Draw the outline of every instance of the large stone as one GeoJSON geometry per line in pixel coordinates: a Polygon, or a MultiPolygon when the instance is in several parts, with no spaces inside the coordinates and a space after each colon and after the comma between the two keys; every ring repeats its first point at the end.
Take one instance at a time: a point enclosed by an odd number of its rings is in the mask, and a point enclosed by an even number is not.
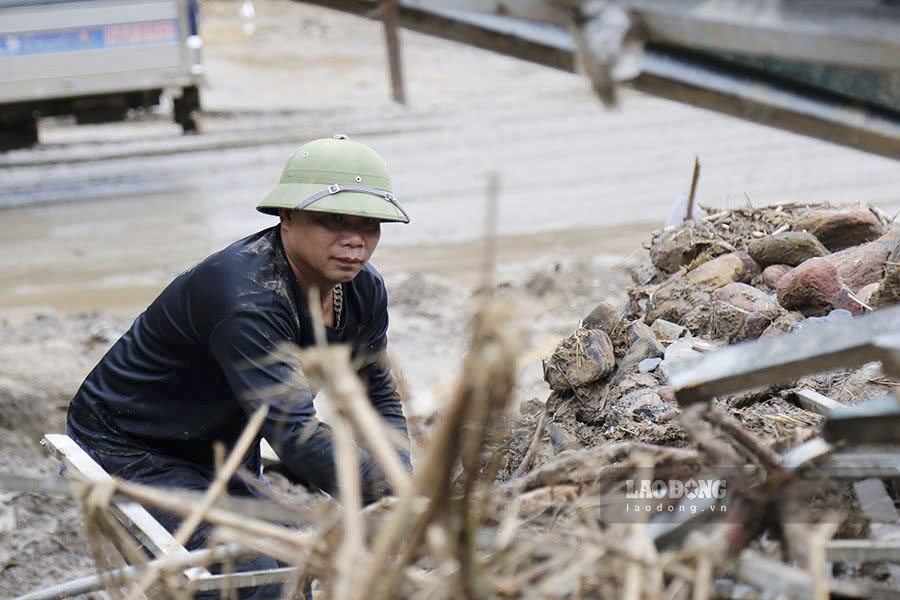
{"type": "Polygon", "coordinates": [[[792,268],[791,266],[779,264],[773,264],[765,268],[762,273],[763,281],[770,287],[774,289],[776,287],[778,280],[792,268]]]}
{"type": "Polygon", "coordinates": [[[686,277],[691,283],[699,285],[707,285],[714,289],[735,281],[747,281],[760,272],[759,267],[745,251],[725,254],[706,262],[687,272],[686,277]]]}
{"type": "Polygon", "coordinates": [[[885,230],[879,219],[870,211],[866,209],[828,209],[826,210],[812,210],[796,218],[794,224],[794,229],[808,231],[821,241],[824,246],[833,252],[875,240],[884,234],[885,230]]]}
{"type": "Polygon", "coordinates": [[[876,242],[865,244],[845,249],[826,257],[827,261],[835,265],[843,283],[855,292],[867,285],[881,281],[885,262],[890,254],[887,248],[876,242]]]}
{"type": "Polygon", "coordinates": [[[651,261],[655,267],[667,273],[671,273],[689,264],[702,255],[713,257],[724,253],[734,251],[732,247],[719,239],[713,225],[704,221],[691,220],[663,231],[653,242],[650,252],[651,261]]]}
{"type": "Polygon", "coordinates": [[[620,312],[610,304],[606,302],[600,302],[591,312],[588,316],[583,319],[583,327],[590,329],[600,329],[610,335],[618,324],[621,317],[620,312]]]}
{"type": "Polygon", "coordinates": [[[819,316],[827,314],[833,307],[835,301],[839,298],[843,286],[839,275],[835,266],[823,258],[811,258],[787,273],[779,279],[776,289],[778,301],[786,310],[795,310],[802,313],[806,316],[819,316]]]}
{"type": "Polygon", "coordinates": [[[825,256],[829,252],[816,237],[810,233],[799,231],[791,231],[767,236],[750,242],[747,250],[749,254],[759,265],[764,267],[769,265],[782,264],[793,266],[797,266],[809,258],[825,256]]]}
{"type": "Polygon", "coordinates": [[[769,322],[777,317],[780,312],[780,307],[771,297],[761,290],[740,282],[734,282],[716,290],[713,294],[713,299],[730,304],[750,313],[759,313],[768,317],[769,322]]]}
{"type": "Polygon", "coordinates": [[[580,329],[560,344],[550,358],[544,361],[544,377],[553,391],[564,391],[602,379],[610,375],[616,366],[613,346],[608,335],[600,329],[580,329]]]}

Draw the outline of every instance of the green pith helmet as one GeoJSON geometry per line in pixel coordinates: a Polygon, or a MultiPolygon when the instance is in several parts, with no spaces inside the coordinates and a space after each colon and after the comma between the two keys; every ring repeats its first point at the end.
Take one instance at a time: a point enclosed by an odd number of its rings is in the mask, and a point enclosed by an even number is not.
{"type": "Polygon", "coordinates": [[[257,206],[257,210],[267,214],[277,215],[279,209],[307,210],[373,218],[385,221],[409,223],[409,217],[393,196],[390,178],[385,163],[375,151],[363,144],[351,141],[347,136],[338,134],[331,138],[318,139],[303,145],[290,156],[279,183],[257,206]]]}

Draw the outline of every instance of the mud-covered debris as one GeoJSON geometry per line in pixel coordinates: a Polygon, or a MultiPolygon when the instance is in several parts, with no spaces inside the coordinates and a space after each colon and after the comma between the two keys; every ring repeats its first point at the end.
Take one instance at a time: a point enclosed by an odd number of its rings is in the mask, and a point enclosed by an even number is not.
{"type": "Polygon", "coordinates": [[[876,242],[872,242],[842,250],[824,258],[835,266],[842,282],[854,292],[869,284],[876,283],[881,280],[889,253],[888,249],[876,242]]]}
{"type": "Polygon", "coordinates": [[[587,329],[599,329],[611,335],[619,322],[621,317],[620,311],[607,302],[600,302],[583,320],[582,326],[587,329]]]}
{"type": "Polygon", "coordinates": [[[900,301],[900,264],[886,264],[885,269],[885,275],[879,284],[878,288],[871,296],[871,305],[874,309],[899,303],[900,301]]]}
{"type": "Polygon", "coordinates": [[[843,284],[835,266],[823,258],[812,258],[791,270],[779,279],[776,290],[779,303],[786,309],[799,311],[807,316],[821,316],[826,314],[838,304],[843,284]]]}
{"type": "Polygon", "coordinates": [[[790,231],[771,235],[751,241],[748,245],[747,252],[761,267],[780,264],[796,266],[810,258],[824,256],[830,253],[825,247],[813,234],[803,231],[790,231]]]}
{"type": "Polygon", "coordinates": [[[795,326],[806,318],[803,314],[796,311],[784,311],[773,321],[760,337],[766,337],[774,335],[779,335],[793,331],[795,326]]]}
{"type": "Polygon", "coordinates": [[[700,259],[708,259],[735,250],[730,244],[721,240],[717,234],[715,226],[708,222],[691,220],[674,227],[664,230],[654,241],[650,251],[650,258],[655,267],[667,273],[671,273],[700,259]]]}
{"type": "Polygon", "coordinates": [[[729,344],[758,338],[769,325],[774,318],[770,314],[748,311],[738,306],[717,300],[712,303],[712,315],[710,333],[718,339],[728,340],[729,344]]]}
{"type": "Polygon", "coordinates": [[[813,234],[827,248],[833,252],[875,240],[886,232],[881,222],[870,210],[863,208],[857,209],[836,209],[812,210],[796,217],[794,224],[794,230],[805,230],[813,234]]]}
{"type": "Polygon", "coordinates": [[[648,296],[644,322],[652,322],[660,318],[687,326],[682,320],[686,314],[699,305],[708,304],[711,300],[711,288],[707,286],[694,284],[685,277],[677,275],[661,285],[648,296]]]}
{"type": "Polygon", "coordinates": [[[616,366],[613,346],[608,335],[600,329],[579,329],[571,336],[562,342],[551,357],[544,362],[544,377],[552,390],[561,391],[567,390],[603,379],[611,374],[616,366]]]}

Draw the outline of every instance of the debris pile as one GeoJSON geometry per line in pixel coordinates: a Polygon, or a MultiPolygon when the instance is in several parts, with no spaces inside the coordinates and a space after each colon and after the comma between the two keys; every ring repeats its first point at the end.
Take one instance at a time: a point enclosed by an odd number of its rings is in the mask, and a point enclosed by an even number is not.
{"type": "MultiPolygon", "coordinates": [[[[781,334],[847,318],[900,301],[900,231],[879,209],[835,208],[825,205],[785,205],[776,207],[707,210],[707,216],[656,232],[648,249],[651,263],[633,272],[633,283],[624,312],[601,302],[544,363],[544,376],[553,391],[547,403],[553,425],[588,448],[616,441],[639,441],[670,446],[686,446],[690,442],[674,417],[679,413],[673,390],[665,385],[673,366],[730,344],[781,334]]],[[[876,364],[861,369],[831,373],[717,399],[717,404],[739,417],[743,424],[780,452],[810,438],[823,416],[803,409],[795,399],[796,390],[808,388],[848,405],[891,390],[890,382],[881,377],[876,364]]],[[[560,452],[557,434],[540,450],[537,465],[560,452]]],[[[525,407],[525,413],[536,411],[534,404],[525,407]]]]}

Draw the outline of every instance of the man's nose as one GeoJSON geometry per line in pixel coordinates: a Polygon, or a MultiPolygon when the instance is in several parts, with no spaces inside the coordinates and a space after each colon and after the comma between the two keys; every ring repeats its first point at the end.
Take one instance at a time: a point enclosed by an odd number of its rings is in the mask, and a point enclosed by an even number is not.
{"type": "Polygon", "coordinates": [[[355,248],[364,246],[364,241],[362,235],[354,229],[347,229],[342,233],[341,242],[342,245],[355,248]]]}

